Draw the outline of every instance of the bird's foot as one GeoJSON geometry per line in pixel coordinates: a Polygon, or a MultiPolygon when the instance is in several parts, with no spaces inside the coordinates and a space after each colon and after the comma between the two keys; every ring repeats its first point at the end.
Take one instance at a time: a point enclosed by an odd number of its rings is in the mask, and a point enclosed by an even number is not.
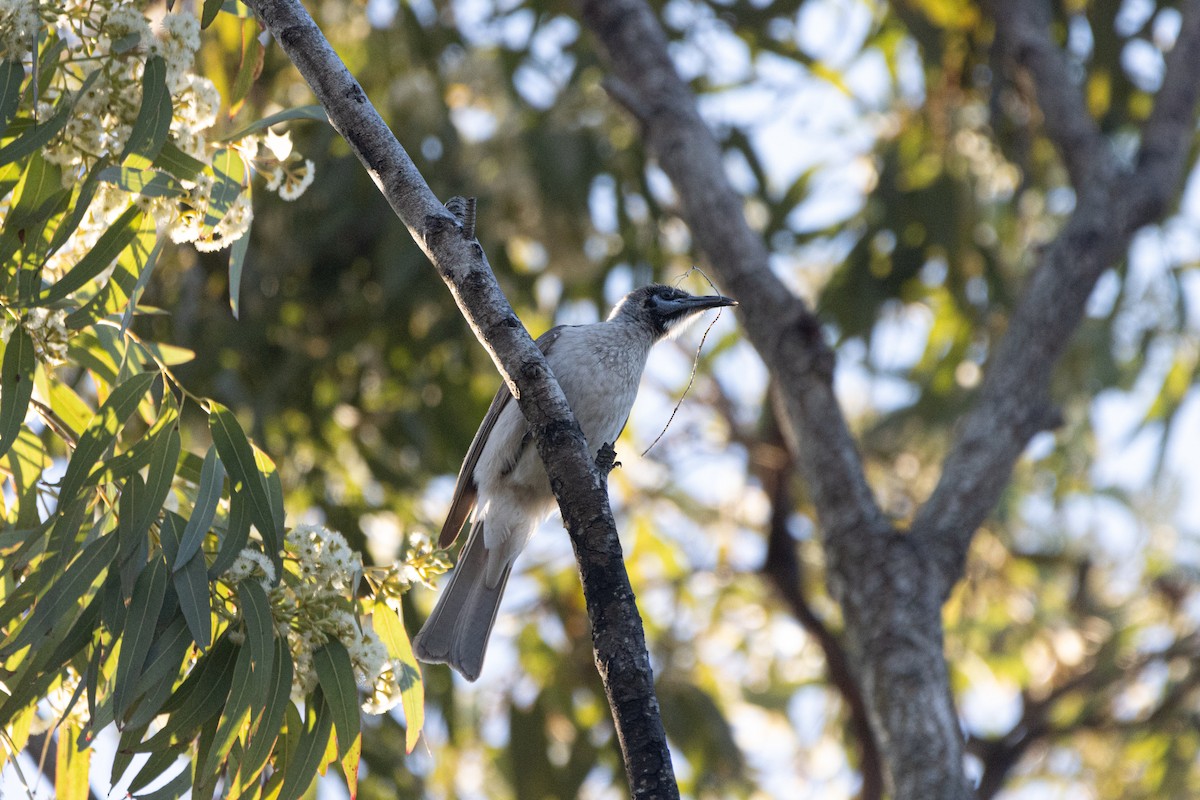
{"type": "Polygon", "coordinates": [[[606,477],[613,469],[621,466],[620,462],[616,460],[616,454],[613,446],[609,443],[604,443],[597,454],[595,463],[598,470],[606,477]]]}

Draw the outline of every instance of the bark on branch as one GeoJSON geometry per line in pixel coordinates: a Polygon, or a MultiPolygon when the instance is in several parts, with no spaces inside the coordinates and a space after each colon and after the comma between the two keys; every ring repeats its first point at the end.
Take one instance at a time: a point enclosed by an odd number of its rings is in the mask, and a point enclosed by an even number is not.
{"type": "Polygon", "coordinates": [[[624,564],[604,478],[590,459],[582,433],[550,369],[502,293],[463,213],[453,214],[439,202],[407,154],[298,0],[247,0],[249,4],[308,82],[338,133],[343,136],[450,289],[459,308],[501,372],[529,424],[558,502],[578,560],[593,634],[595,658],[609,701],[633,796],[641,798],[679,797],[658,707],[644,634],[624,564]]]}
{"type": "Polygon", "coordinates": [[[1183,183],[1186,156],[1192,144],[1200,84],[1195,79],[1200,63],[1200,2],[1190,0],[1182,5],[1182,27],[1170,55],[1153,111],[1142,130],[1142,143],[1132,168],[1120,165],[1085,108],[1081,86],[1067,79],[1066,58],[1052,39],[1044,3],[1024,0],[993,5],[998,45],[1005,48],[1011,67],[1029,71],[1046,121],[1045,130],[1068,165],[1077,205],[1062,231],[1043,252],[988,366],[978,401],[961,422],[958,435],[945,460],[939,485],[915,517],[913,529],[938,564],[942,596],[946,596],[960,578],[973,533],[995,506],[1019,456],[1034,433],[1053,424],[1056,416],[1048,393],[1052,372],[1082,318],[1087,300],[1099,277],[1125,254],[1138,228],[1162,219],[1183,183]]]}

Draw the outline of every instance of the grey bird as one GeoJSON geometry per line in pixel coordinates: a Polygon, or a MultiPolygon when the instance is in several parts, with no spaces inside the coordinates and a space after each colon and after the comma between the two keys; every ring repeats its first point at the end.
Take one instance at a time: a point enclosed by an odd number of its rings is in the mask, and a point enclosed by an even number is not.
{"type": "MultiPolygon", "coordinates": [[[[478,678],[500,601],[514,562],[540,523],[557,507],[549,482],[522,414],[506,386],[501,386],[472,442],[460,470],[438,546],[449,547],[473,510],[471,529],[456,566],[431,615],[412,642],[416,657],[424,662],[449,664],[471,682],[478,678]]],[[[586,325],[553,327],[535,341],[548,361],[581,428],[593,457],[605,444],[614,445],[629,416],[651,347],[704,310],[737,304],[725,296],[695,296],[667,285],[650,285],[636,289],[617,303],[606,321],[586,325]]]]}

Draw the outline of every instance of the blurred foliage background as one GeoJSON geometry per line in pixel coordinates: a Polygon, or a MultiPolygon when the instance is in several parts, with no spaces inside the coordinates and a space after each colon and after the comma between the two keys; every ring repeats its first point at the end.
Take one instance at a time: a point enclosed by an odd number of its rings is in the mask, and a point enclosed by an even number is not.
{"type": "MultiPolygon", "coordinates": [[[[1053,148],[1040,135],[1032,88],[1004,79],[985,18],[966,0],[673,0],[653,3],[672,40],[672,53],[723,144],[748,217],[771,245],[778,274],[817,305],[840,355],[836,382],[885,508],[903,521],[932,487],[948,434],[976,387],[1037,249],[1054,235],[1074,201],[1053,148]]],[[[1198,205],[1192,183],[1166,224],[1140,234],[1128,258],[1103,279],[1055,385],[1065,424],[1036,438],[1000,508],[977,539],[968,574],[946,610],[947,654],[981,795],[1009,797],[1185,798],[1200,794],[1198,540],[1196,374],[1200,320],[1198,205]]],[[[439,527],[453,476],[499,379],[437,278],[345,146],[323,122],[292,123],[298,148],[318,162],[315,185],[295,204],[259,196],[237,319],[230,317],[225,256],[175,250],[146,297],[173,314],[140,321],[155,338],[196,350],[200,358],[177,371],[191,389],[253,416],[252,436],[279,462],[289,508],[338,529],[379,563],[392,560],[405,532],[439,527]]],[[[860,787],[858,752],[820,647],[762,577],[768,520],[782,513],[804,572],[803,602],[836,636],[837,608],[824,592],[812,513],[774,432],[765,372],[727,314],[708,337],[695,385],[663,440],[644,456],[686,383],[702,326],[656,352],[611,480],[632,576],[646,620],[665,720],[687,797],[853,797],[860,787]]],[[[629,288],[653,279],[671,281],[697,263],[668,182],[642,148],[636,126],[606,94],[594,44],[562,0],[321,0],[307,5],[440,197],[477,196],[480,239],[508,296],[534,336],[554,323],[593,321],[629,288]]],[[[468,687],[441,667],[425,668],[430,707],[423,745],[404,757],[403,728],[389,717],[366,720],[360,797],[623,797],[626,788],[603,696],[591,660],[588,625],[567,539],[553,520],[535,540],[512,583],[482,680],[468,687]]],[[[1055,35],[1067,48],[1091,109],[1118,151],[1133,153],[1130,126],[1146,115],[1180,17],[1172,1],[1071,0],[1055,4],[1055,35]]],[[[312,100],[281,51],[271,46],[247,106],[257,116],[312,100]]],[[[237,72],[236,52],[212,39],[198,69],[221,85],[237,72]]],[[[432,607],[432,592],[407,596],[410,628],[432,607]]]]}

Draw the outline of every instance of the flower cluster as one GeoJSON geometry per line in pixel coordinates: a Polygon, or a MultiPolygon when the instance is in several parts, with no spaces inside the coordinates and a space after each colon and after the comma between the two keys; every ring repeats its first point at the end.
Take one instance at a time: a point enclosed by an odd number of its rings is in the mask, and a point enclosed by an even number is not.
{"type": "Polygon", "coordinates": [[[41,26],[37,11],[37,0],[0,0],[0,57],[10,58],[23,56],[29,51],[34,32],[41,26]]]}
{"type": "MultiPolygon", "coordinates": [[[[176,192],[141,197],[119,184],[101,182],[75,232],[45,265],[44,273],[50,280],[63,274],[91,250],[105,230],[133,202],[137,202],[175,243],[191,243],[204,252],[222,249],[246,235],[253,217],[248,182],[254,173],[264,175],[269,189],[292,201],[311,184],[315,170],[312,162],[291,151],[290,139],[280,136],[251,134],[232,141],[221,141],[216,130],[222,99],[214,83],[192,71],[201,40],[200,24],[195,9],[167,13],[154,26],[132,0],[61,0],[40,18],[35,0],[0,0],[0,55],[29,58],[29,44],[42,26],[50,27],[68,45],[37,93],[37,119],[46,119],[64,108],[72,109],[66,124],[41,150],[42,157],[59,168],[64,187],[76,187],[97,164],[119,164],[141,111],[147,63],[161,58],[172,109],[168,138],[170,145],[208,166],[225,149],[237,153],[248,168],[238,174],[217,177],[210,165],[189,179],[177,176],[176,192]],[[236,200],[213,206],[213,190],[224,178],[239,181],[243,190],[236,200]],[[271,146],[277,140],[287,142],[286,154],[278,155],[271,146]]],[[[0,217],[6,212],[12,197],[0,198],[0,217]]]]}
{"type": "MultiPolygon", "coordinates": [[[[29,333],[33,343],[35,358],[48,366],[55,366],[66,361],[69,334],[66,324],[66,310],[57,309],[34,308],[25,315],[20,324],[29,333]]],[[[0,341],[7,342],[18,324],[16,320],[10,317],[0,327],[0,341]]]]}
{"type": "Polygon", "coordinates": [[[254,548],[246,548],[241,551],[233,563],[223,575],[224,580],[233,585],[252,578],[258,582],[266,592],[270,592],[276,579],[276,569],[268,557],[254,548]]]}
{"type": "Polygon", "coordinates": [[[228,584],[251,579],[259,580],[267,590],[279,635],[287,639],[294,666],[292,692],[295,697],[302,698],[314,690],[318,681],[312,655],[333,638],[340,641],[349,654],[358,687],[369,696],[362,708],[369,713],[383,713],[400,701],[400,691],[396,677],[401,667],[393,662],[385,646],[373,629],[359,620],[356,590],[363,569],[360,555],[351,550],[341,535],[322,526],[299,525],[286,535],[284,554],[285,573],[275,586],[275,569],[263,553],[251,549],[244,550],[223,577],[228,584]]]}

